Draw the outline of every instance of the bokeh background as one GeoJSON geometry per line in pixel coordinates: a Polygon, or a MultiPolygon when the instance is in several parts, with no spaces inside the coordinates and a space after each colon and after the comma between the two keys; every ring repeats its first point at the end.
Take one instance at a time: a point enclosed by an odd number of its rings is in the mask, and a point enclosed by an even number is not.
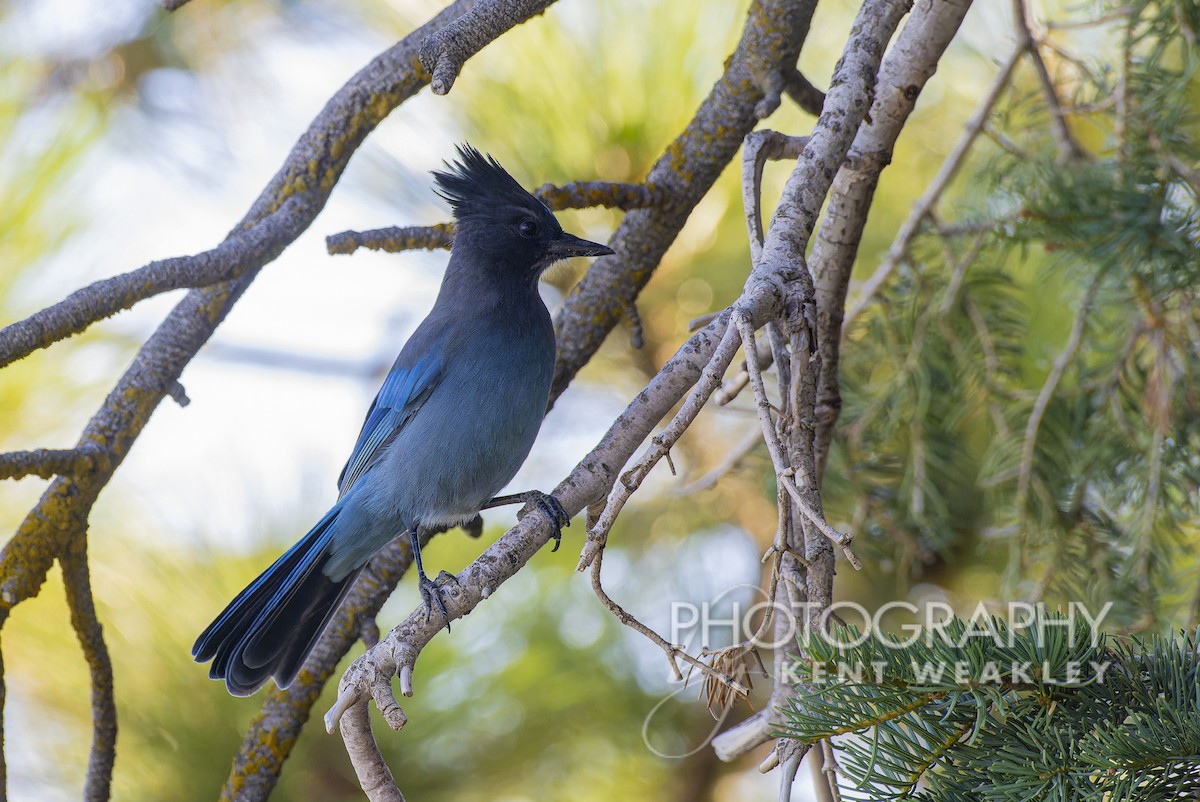
{"type": "MultiPolygon", "coordinates": [[[[639,180],[710,89],[741,29],[748,1],[565,0],[473,58],[447,98],[421,94],[384,122],[361,149],[313,228],[266,269],[183,377],[191,405],[163,404],[94,510],[90,536],[95,594],[114,662],[120,729],[113,798],[120,800],[212,800],[221,788],[256,701],[232,699],[189,658],[190,643],[216,612],[334,501],[336,477],[384,370],[433,301],[445,253],[326,255],[323,237],[337,231],[442,221],[447,215],[427,176],[463,140],[493,154],[529,187],[577,179],[639,180]]],[[[208,249],[240,217],[325,100],[372,56],[439,10],[429,0],[195,0],[172,16],[146,0],[8,0],[0,5],[0,324],[16,321],[84,284],[160,258],[208,249]]],[[[762,753],[727,767],[702,748],[714,724],[692,687],[679,694],[657,649],[611,619],[573,569],[581,528],[577,522],[557,554],[545,553],[420,658],[405,731],[379,737],[403,791],[418,800],[773,799],[776,780],[753,770],[762,753]]],[[[714,490],[680,494],[758,424],[744,399],[705,415],[675,453],[679,479],[659,470],[627,510],[611,541],[604,572],[610,593],[649,624],[666,630],[673,601],[752,598],[761,551],[774,532],[773,485],[762,453],[752,454],[714,490]]],[[[532,456],[513,486],[549,489],[588,450],[648,377],[686,336],[688,321],[737,297],[748,266],[736,165],[698,207],[639,303],[647,344],[637,351],[619,329],[551,412],[532,456]]],[[[16,802],[75,799],[81,786],[89,738],[88,682],[55,571],[39,597],[17,608],[3,630],[9,793],[16,802]]],[[[69,446],[148,333],[180,296],[158,297],[5,369],[0,377],[0,450],[69,446]]],[[[868,275],[953,143],[1010,44],[1009,3],[979,2],[922,98],[877,194],[855,275],[868,275]]],[[[840,595],[861,600],[986,597],[1000,589],[1008,550],[950,530],[936,531],[914,551],[879,548],[863,576],[841,575],[840,595]]],[[[313,721],[287,763],[275,800],[362,798],[341,744],[313,721]]],[[[1050,343],[1022,352],[1035,387],[1069,324],[1054,283],[1041,282],[1036,253],[1007,291],[1022,311],[1023,339],[1050,343]]],[[[850,26],[854,4],[826,2],[819,9],[800,67],[825,86],[850,26]]],[[[12,532],[46,483],[29,479],[0,484],[0,532],[12,532]]],[[[433,541],[425,559],[435,569],[460,570],[482,547],[456,531],[433,541]]],[[[617,211],[563,212],[567,230],[603,241],[620,220],[617,211]]],[[[419,603],[414,584],[406,579],[379,617],[385,629],[419,603]]],[[[552,307],[585,267],[571,264],[549,275],[544,294],[552,307]]],[[[780,131],[805,132],[813,120],[787,103],[767,123],[780,131]]],[[[979,497],[950,490],[952,513],[969,520],[979,497]]],[[[788,167],[769,167],[763,198],[777,198],[788,167]]],[[[1081,44],[1105,59],[1112,39],[1081,31],[1081,44]]],[[[486,516],[488,539],[513,522],[512,510],[486,516]]],[[[975,179],[969,169],[949,197],[970,198],[975,179]]],[[[858,508],[834,503],[830,513],[847,526],[858,508]]],[[[1062,5],[1047,2],[1038,14],[1062,14],[1062,5]]],[[[888,538],[878,525],[863,537],[888,538]]]]}

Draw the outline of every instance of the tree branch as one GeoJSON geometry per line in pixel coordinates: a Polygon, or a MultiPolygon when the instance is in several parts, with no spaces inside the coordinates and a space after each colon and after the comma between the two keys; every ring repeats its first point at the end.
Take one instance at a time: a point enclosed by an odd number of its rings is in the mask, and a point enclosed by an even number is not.
{"type": "Polygon", "coordinates": [[[63,300],[0,330],[0,368],[38,350],[83,331],[92,324],[158,294],[182,288],[204,287],[233,279],[259,268],[276,258],[308,225],[299,213],[300,198],[287,198],[274,212],[244,229],[235,231],[217,247],[196,255],[159,260],[132,271],[95,282],[74,292],[63,300]]]}
{"type": "Polygon", "coordinates": [[[100,450],[82,446],[73,449],[55,450],[41,449],[0,454],[0,479],[18,479],[31,475],[49,479],[57,475],[76,475],[85,473],[94,469],[100,450]]]}
{"type": "Polygon", "coordinates": [[[269,688],[260,711],[249,726],[220,797],[223,802],[264,802],[273,790],[283,766],[325,685],[342,658],[360,638],[364,621],[373,620],[412,562],[407,538],[400,538],[387,545],[369,561],[306,661],[302,671],[287,689],[269,688]]]}
{"type": "Polygon", "coordinates": [[[361,786],[370,802],[404,802],[404,797],[397,787],[390,771],[379,750],[372,733],[367,704],[363,703],[351,708],[343,717],[341,723],[341,733],[349,756],[361,786]]]}
{"type": "Polygon", "coordinates": [[[664,203],[628,212],[609,244],[617,254],[595,260],[582,280],[573,289],[556,319],[559,349],[551,397],[556,399],[579,369],[590,359],[615,325],[621,321],[701,198],[705,195],[759,120],[756,109],[765,96],[763,76],[793,67],[808,31],[817,0],[763,0],[751,4],[742,36],[723,73],[683,132],[671,143],[649,172],[645,183],[666,194],[664,203]]]}
{"type": "MultiPolygon", "coordinates": [[[[533,193],[554,210],[602,206],[622,209],[645,208],[661,201],[662,194],[647,185],[597,181],[587,182],[573,182],[560,187],[547,183],[533,193]]],[[[449,249],[452,243],[453,223],[440,223],[432,226],[392,227],[361,232],[347,231],[331,235],[326,238],[328,252],[332,254],[350,254],[361,247],[388,252],[399,252],[418,249],[449,249]]]]}
{"type": "Polygon", "coordinates": [[[617,208],[623,211],[650,207],[663,202],[668,195],[653,185],[598,181],[578,181],[559,186],[547,183],[533,193],[553,210],[576,209],[594,207],[604,207],[617,208]]]}
{"type": "Polygon", "coordinates": [[[821,371],[818,381],[815,413],[817,480],[822,480],[835,422],[840,414],[839,365],[842,324],[848,285],[879,178],[884,168],[891,163],[894,147],[927,81],[932,77],[941,58],[971,6],[971,0],[918,4],[881,65],[878,90],[866,122],[860,126],[844,163],[837,173],[810,258],[815,285],[817,316],[817,339],[821,357],[821,371]]]}
{"type": "Polygon", "coordinates": [[[420,62],[431,74],[431,91],[440,96],[449,92],[465,62],[491,42],[515,26],[544,12],[555,0],[482,0],[477,5],[452,23],[428,36],[422,43],[419,53],[420,62]]]}
{"type": "Polygon", "coordinates": [[[109,799],[117,739],[117,715],[114,697],[112,664],[94,606],[87,558],[86,539],[81,532],[60,558],[71,620],[90,670],[93,733],[84,788],[83,799],[87,802],[104,802],[109,799]]]}
{"type": "MultiPolygon", "coordinates": [[[[183,370],[256,276],[259,268],[251,268],[238,279],[188,293],[144,345],[82,434],[79,447],[99,447],[100,467],[79,477],[57,477],[0,553],[0,612],[36,594],[67,532],[85,532],[87,515],[97,496],[119,466],[160,401],[173,389],[183,370]]],[[[416,43],[472,6],[475,0],[459,0],[422,28],[376,58],[333,96],[293,149],[285,163],[234,230],[232,237],[285,207],[297,218],[285,224],[288,232],[303,230],[321,209],[355,149],[388,112],[423,88],[429,76],[414,67],[416,43]]]]}
{"type": "Polygon", "coordinates": [[[793,68],[783,72],[783,85],[784,91],[803,111],[814,116],[819,116],[821,112],[825,98],[825,93],[813,85],[798,69],[793,68]]]}
{"type": "Polygon", "coordinates": [[[326,243],[328,253],[332,255],[348,255],[353,253],[359,248],[395,253],[421,249],[425,250],[450,249],[453,237],[453,225],[449,223],[442,223],[429,226],[393,227],[363,231],[345,231],[327,236],[326,243]]]}
{"type": "MultiPolygon", "coordinates": [[[[812,278],[803,260],[822,204],[869,108],[882,55],[910,3],[870,0],[863,4],[831,82],[821,114],[788,180],[750,277],[761,289],[744,293],[737,306],[754,328],[750,311],[758,309],[762,293],[772,286],[781,294],[782,308],[776,307],[785,326],[788,350],[780,339],[775,359],[782,387],[788,391],[785,403],[786,454],[771,454],[778,473],[795,472],[797,497],[816,519],[823,519],[814,449],[813,422],[820,357],[813,327],[816,320],[816,297],[812,278]]],[[[802,555],[806,574],[803,581],[811,626],[831,602],[835,559],[831,541],[813,521],[795,510],[779,522],[784,551],[802,555]],[[801,543],[795,533],[804,534],[801,543]]],[[[793,693],[778,671],[769,709],[762,718],[753,717],[722,738],[721,757],[729,758],[733,749],[751,749],[773,728],[780,708],[793,693]]],[[[781,774],[780,794],[789,793],[794,770],[781,774]]],[[[774,424],[763,423],[764,438],[774,439],[774,424]]],[[[776,746],[790,755],[795,744],[785,739],[776,746]]],[[[782,510],[788,495],[779,495],[782,510]]],[[[755,371],[750,371],[750,381],[755,383],[755,371]]]]}

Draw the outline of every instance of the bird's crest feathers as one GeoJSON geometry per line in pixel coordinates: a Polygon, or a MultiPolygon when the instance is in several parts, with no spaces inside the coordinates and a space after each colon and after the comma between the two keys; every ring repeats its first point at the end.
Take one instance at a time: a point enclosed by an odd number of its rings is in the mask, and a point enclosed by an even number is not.
{"type": "Polygon", "coordinates": [[[543,210],[545,206],[528,192],[490,155],[486,155],[469,145],[464,144],[457,147],[460,160],[446,163],[447,170],[433,172],[439,195],[450,203],[456,219],[460,221],[473,216],[492,215],[504,207],[518,206],[531,210],[543,210]]]}

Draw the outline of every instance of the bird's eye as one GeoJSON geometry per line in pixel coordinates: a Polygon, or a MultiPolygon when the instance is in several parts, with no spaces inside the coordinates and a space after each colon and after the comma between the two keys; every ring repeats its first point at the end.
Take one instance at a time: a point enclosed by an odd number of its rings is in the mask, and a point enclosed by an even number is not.
{"type": "Polygon", "coordinates": [[[519,224],[518,229],[521,236],[527,238],[533,238],[537,233],[538,228],[536,223],[530,220],[525,220],[519,224]]]}

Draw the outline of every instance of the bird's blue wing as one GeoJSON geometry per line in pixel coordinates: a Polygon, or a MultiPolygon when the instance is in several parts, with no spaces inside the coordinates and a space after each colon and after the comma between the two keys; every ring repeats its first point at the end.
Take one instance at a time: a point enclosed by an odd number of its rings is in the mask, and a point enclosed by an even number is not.
{"type": "Polygon", "coordinates": [[[338,480],[339,493],[344,495],[373,463],[385,443],[403,428],[424,402],[441,377],[441,361],[436,352],[427,354],[409,367],[394,366],[386,378],[369,411],[353,451],[338,480]]]}

